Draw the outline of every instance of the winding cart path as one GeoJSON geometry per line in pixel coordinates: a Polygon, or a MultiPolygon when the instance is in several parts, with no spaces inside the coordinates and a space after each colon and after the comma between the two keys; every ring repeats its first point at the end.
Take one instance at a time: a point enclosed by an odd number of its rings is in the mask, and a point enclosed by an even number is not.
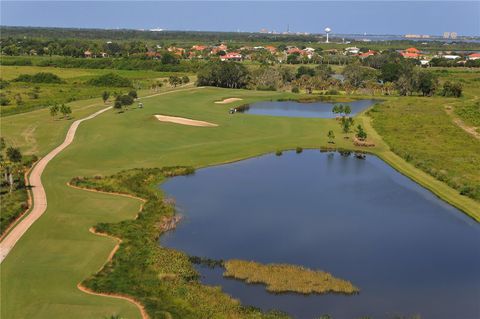
{"type": "MultiPolygon", "coordinates": [[[[38,161],[36,165],[32,169],[29,178],[29,183],[32,187],[32,191],[31,195],[32,199],[32,207],[29,213],[27,213],[23,219],[21,219],[3,239],[0,243],[0,265],[23,235],[33,224],[47,209],[47,200],[45,190],[40,179],[45,168],[50,161],[63,150],[73,142],[77,129],[82,122],[92,119],[101,114],[113,108],[109,106],[94,113],[84,118],[74,121],[67,132],[64,142],[38,161]]],[[[178,89],[169,91],[145,96],[140,98],[139,100],[172,93],[201,88],[202,87],[196,87],[198,88],[178,89]]],[[[178,87],[180,88],[191,85],[191,83],[178,87]]]]}
{"type": "Polygon", "coordinates": [[[111,105],[94,113],[82,119],[74,121],[67,132],[64,142],[58,146],[39,161],[37,163],[33,168],[29,177],[29,184],[32,185],[32,199],[33,205],[31,211],[21,220],[17,224],[4,238],[0,243],[0,264],[5,259],[8,254],[22,236],[30,227],[47,209],[47,200],[45,190],[42,184],[41,177],[44,170],[47,165],[52,159],[73,142],[77,129],[82,122],[93,118],[103,113],[112,108],[111,105]]]}

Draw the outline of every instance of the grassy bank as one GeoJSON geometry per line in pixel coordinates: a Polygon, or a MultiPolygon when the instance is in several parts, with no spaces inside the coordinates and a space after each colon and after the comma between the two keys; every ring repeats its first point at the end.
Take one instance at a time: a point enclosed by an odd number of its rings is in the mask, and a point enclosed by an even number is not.
{"type": "Polygon", "coordinates": [[[285,264],[268,264],[266,265],[251,261],[235,260],[227,260],[224,264],[226,270],[223,275],[227,277],[246,281],[248,283],[255,284],[260,283],[266,285],[266,290],[270,292],[277,293],[293,292],[303,294],[314,294],[335,293],[354,294],[359,292],[358,288],[354,286],[351,282],[341,279],[335,277],[329,273],[322,271],[308,269],[300,266],[285,264]]]}
{"type": "Polygon", "coordinates": [[[158,246],[158,238],[163,232],[160,226],[161,217],[174,215],[174,208],[162,200],[162,194],[155,186],[166,177],[193,173],[193,169],[185,167],[170,167],[161,169],[134,169],[103,178],[74,178],[71,185],[101,191],[123,193],[146,199],[146,201],[137,219],[114,224],[102,223],[95,226],[95,231],[101,233],[120,238],[123,242],[111,261],[100,271],[85,281],[83,285],[96,292],[131,296],[142,303],[151,318],[213,318],[217,317],[234,318],[282,318],[286,316],[274,313],[263,314],[257,310],[244,308],[235,300],[222,293],[216,288],[204,286],[199,283],[197,273],[184,253],[158,246]]]}
{"type": "Polygon", "coordinates": [[[442,99],[405,98],[401,99],[393,99],[378,105],[368,113],[373,119],[373,125],[376,130],[390,147],[392,151],[416,167],[440,180],[458,191],[461,195],[469,197],[480,202],[480,145],[479,141],[465,133],[461,128],[457,127],[446,113],[442,104],[446,102],[442,99]]]}
{"type": "MultiPolygon", "coordinates": [[[[338,122],[330,119],[312,119],[260,116],[244,114],[228,114],[229,108],[254,101],[294,97],[293,94],[209,88],[200,88],[144,99],[144,109],[133,108],[121,114],[111,111],[81,125],[73,143],[48,165],[44,173],[43,180],[49,202],[47,211],[29,230],[1,265],[1,318],[31,317],[36,318],[100,318],[114,314],[130,318],[139,318],[137,307],[125,301],[88,295],[76,289],[77,284],[97,272],[116,243],[113,239],[93,235],[87,230],[100,223],[128,236],[136,232],[152,231],[130,221],[138,211],[139,201],[131,198],[88,192],[68,187],[66,183],[76,176],[108,176],[123,170],[139,167],[149,168],[180,165],[198,168],[238,160],[281,149],[333,147],[328,143],[327,132],[332,129],[336,137],[334,147],[349,149],[362,149],[352,145],[352,132],[346,140],[338,122]],[[160,122],[154,118],[155,114],[171,115],[217,123],[219,127],[194,127],[160,122]],[[243,101],[222,105],[213,103],[228,97],[240,97],[243,101]]],[[[4,136],[13,140],[26,125],[24,116],[30,115],[29,121],[35,121],[34,113],[40,116],[49,116],[38,111],[9,118],[9,133],[4,136]]],[[[421,177],[450,189],[452,198],[464,198],[454,190],[406,162],[404,167],[399,166],[400,170],[408,169],[408,175],[421,177]]],[[[47,140],[56,145],[62,138],[62,133],[49,134],[48,126],[37,140],[39,151],[48,149],[47,140]]],[[[389,154],[395,156],[374,132],[367,128],[376,146],[368,149],[385,159],[389,154]]],[[[142,293],[155,287],[128,287],[132,281],[120,282],[119,292],[134,289],[142,293]]],[[[146,251],[151,248],[148,237],[143,237],[146,251]]],[[[149,279],[152,273],[136,273],[149,279]]],[[[358,118],[359,123],[367,124],[367,118],[358,118]]],[[[28,148],[29,143],[22,139],[22,147],[28,148]]],[[[166,292],[179,295],[183,291],[166,292]]],[[[179,299],[171,299],[174,305],[179,299]]],[[[180,307],[191,307],[181,303],[180,307]]],[[[167,307],[168,298],[163,305],[167,307]]]]}

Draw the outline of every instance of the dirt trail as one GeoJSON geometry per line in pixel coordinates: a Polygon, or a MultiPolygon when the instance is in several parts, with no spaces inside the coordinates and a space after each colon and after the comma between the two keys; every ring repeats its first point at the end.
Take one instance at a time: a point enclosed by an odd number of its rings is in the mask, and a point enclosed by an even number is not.
{"type": "Polygon", "coordinates": [[[476,127],[470,126],[465,123],[459,118],[454,114],[453,109],[451,106],[446,106],[445,109],[446,113],[451,117],[453,122],[467,133],[480,140],[480,134],[476,129],[476,127]]]}

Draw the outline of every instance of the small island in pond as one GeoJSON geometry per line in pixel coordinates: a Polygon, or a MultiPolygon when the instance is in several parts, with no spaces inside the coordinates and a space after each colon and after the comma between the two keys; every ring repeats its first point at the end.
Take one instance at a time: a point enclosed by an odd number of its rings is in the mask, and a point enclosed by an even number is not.
{"type": "Polygon", "coordinates": [[[266,285],[266,290],[273,293],[282,293],[291,292],[303,294],[321,294],[330,293],[357,294],[360,290],[349,281],[337,278],[327,272],[316,270],[312,270],[301,266],[286,264],[263,264],[252,261],[235,260],[229,260],[224,262],[225,271],[223,275],[225,277],[243,280],[248,283],[255,284],[260,283],[266,285]]]}

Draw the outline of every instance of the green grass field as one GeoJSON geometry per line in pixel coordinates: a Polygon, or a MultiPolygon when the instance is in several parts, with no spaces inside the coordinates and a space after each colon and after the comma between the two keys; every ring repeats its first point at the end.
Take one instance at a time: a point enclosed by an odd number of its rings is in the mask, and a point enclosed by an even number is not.
{"type": "MultiPolygon", "coordinates": [[[[25,112],[49,106],[55,103],[64,103],[100,97],[103,91],[116,92],[127,92],[130,88],[104,87],[94,86],[87,83],[88,80],[112,72],[110,69],[90,69],[64,68],[33,66],[0,66],[2,80],[9,80],[9,85],[1,91],[9,101],[9,105],[1,106],[1,111],[2,115],[7,115],[25,112]],[[65,82],[58,84],[13,82],[20,74],[27,74],[32,75],[40,72],[45,72],[52,73],[60,77],[65,82]],[[33,95],[33,87],[37,87],[36,95],[33,95]]],[[[136,89],[149,89],[154,82],[161,82],[166,86],[169,84],[163,82],[173,73],[142,70],[114,70],[115,73],[131,80],[136,89]]],[[[174,73],[180,76],[187,75],[182,73],[174,73]]]]}
{"type": "MultiPolygon", "coordinates": [[[[298,146],[305,148],[318,148],[328,146],[327,131],[334,130],[336,137],[335,147],[354,149],[351,139],[345,140],[336,120],[271,117],[242,114],[229,115],[228,108],[253,101],[291,97],[291,94],[210,88],[190,88],[171,94],[144,99],[145,109],[134,108],[122,114],[110,111],[82,124],[72,145],[51,162],[44,172],[43,179],[49,202],[47,211],[32,227],[17,244],[1,267],[1,318],[101,318],[117,313],[127,318],[140,318],[135,306],[125,301],[87,295],[77,289],[76,285],[100,268],[114,245],[113,239],[92,235],[87,229],[100,222],[116,222],[134,217],[140,204],[137,200],[69,188],[66,183],[76,176],[109,175],[125,169],[177,165],[201,167],[238,160],[281,149],[292,149],[298,146]],[[174,115],[216,123],[218,127],[208,128],[186,126],[160,122],[154,118],[154,114],[174,115]],[[231,104],[220,105],[213,102],[228,97],[239,97],[245,100],[231,104]]],[[[52,123],[47,110],[40,110],[26,114],[8,117],[8,121],[3,121],[2,134],[26,151],[30,148],[30,140],[19,137],[26,128],[37,120],[43,121],[32,133],[36,142],[36,153],[40,156],[62,140],[69,122],[52,123]]],[[[416,168],[392,153],[372,129],[368,118],[362,116],[356,120],[364,125],[377,146],[371,150],[394,167],[429,188],[440,196],[478,218],[479,204],[416,168]]],[[[101,107],[98,103],[88,108],[89,102],[82,102],[74,114],[78,118],[101,107]]]]}

